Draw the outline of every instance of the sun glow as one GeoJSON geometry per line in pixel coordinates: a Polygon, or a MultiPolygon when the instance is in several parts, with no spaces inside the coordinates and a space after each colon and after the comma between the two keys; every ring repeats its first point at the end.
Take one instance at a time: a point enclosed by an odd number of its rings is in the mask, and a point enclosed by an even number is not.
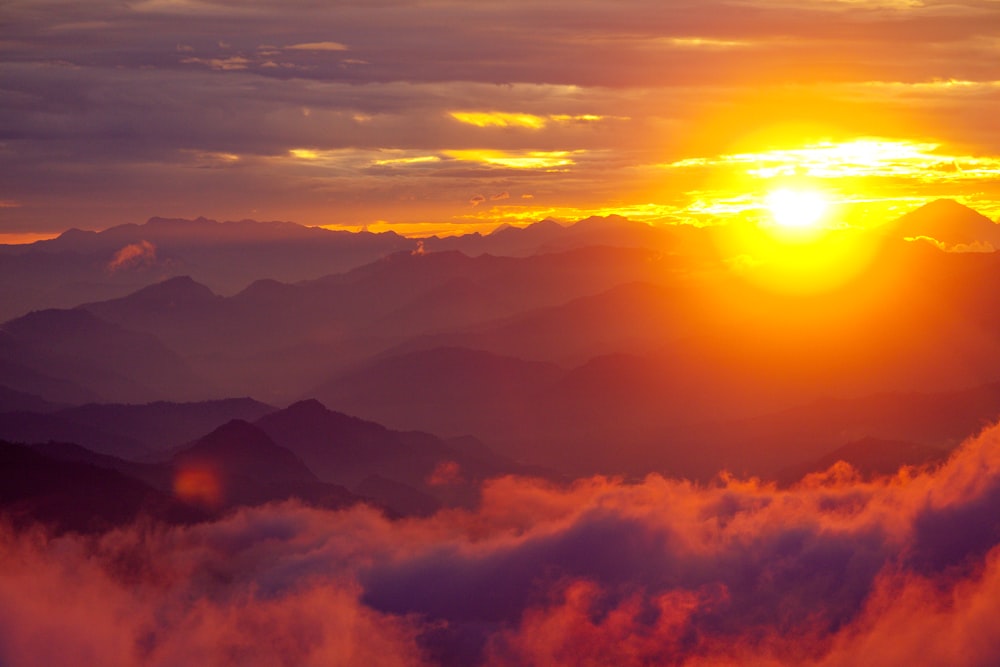
{"type": "Polygon", "coordinates": [[[766,199],[766,204],[775,223],[784,229],[812,229],[818,226],[826,214],[829,204],[827,198],[821,193],[815,191],[781,188],[771,192],[766,199]]]}
{"type": "Polygon", "coordinates": [[[718,236],[717,242],[730,268],[744,279],[768,291],[789,294],[813,294],[833,291],[846,284],[862,273],[872,260],[877,249],[873,236],[862,229],[841,224],[838,210],[835,225],[832,211],[835,202],[832,194],[805,182],[785,184],[756,199],[756,215],[746,217],[725,226],[718,236]]]}

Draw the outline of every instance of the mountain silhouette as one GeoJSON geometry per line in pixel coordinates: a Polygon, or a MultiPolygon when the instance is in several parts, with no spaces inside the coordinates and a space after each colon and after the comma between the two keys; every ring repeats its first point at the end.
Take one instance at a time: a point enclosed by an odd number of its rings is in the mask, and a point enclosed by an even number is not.
{"type": "Polygon", "coordinates": [[[571,223],[563,224],[551,219],[546,219],[524,227],[502,225],[488,235],[473,234],[441,238],[424,239],[424,246],[428,251],[457,250],[473,256],[485,253],[517,257],[525,257],[537,254],[563,252],[579,248],[598,246],[665,250],[674,246],[677,239],[673,231],[666,227],[656,227],[615,215],[605,217],[594,216],[571,223]]]}
{"type": "Polygon", "coordinates": [[[197,507],[189,506],[137,479],[113,469],[81,461],[67,461],[54,459],[26,446],[0,442],[0,508],[15,527],[27,527],[40,522],[59,532],[68,531],[90,533],[128,524],[145,517],[168,523],[189,523],[205,520],[209,515],[197,507]]]}
{"type": "Polygon", "coordinates": [[[124,224],[98,232],[69,229],[57,238],[22,246],[2,246],[0,254],[0,320],[15,317],[36,309],[63,308],[121,297],[138,289],[175,276],[189,276],[218,293],[233,294],[261,278],[293,283],[349,270],[397,252],[457,250],[473,256],[486,254],[525,257],[543,252],[555,252],[595,245],[663,250],[670,242],[673,232],[613,216],[564,225],[548,220],[522,228],[506,228],[486,236],[479,234],[445,238],[407,239],[392,232],[379,233],[339,231],[308,227],[286,222],[228,221],[151,218],[144,224],[124,224]]]}
{"type": "MultiPolygon", "coordinates": [[[[22,346],[10,336],[4,333],[0,326],[0,376],[8,392],[21,396],[32,396],[36,399],[45,403],[68,404],[77,404],[101,400],[96,392],[68,379],[48,375],[17,361],[22,346]]],[[[10,407],[15,410],[25,406],[15,404],[10,407]]]]}
{"type": "Polygon", "coordinates": [[[219,425],[235,419],[251,421],[274,410],[272,406],[247,398],[232,398],[211,401],[178,403],[172,402],[157,402],[145,404],[89,404],[60,410],[55,415],[61,419],[86,426],[95,427],[139,442],[148,450],[161,451],[190,442],[219,425]]]}
{"type": "Polygon", "coordinates": [[[437,348],[382,358],[339,376],[310,392],[325,404],[398,428],[423,430],[444,435],[485,434],[491,425],[522,423],[524,398],[534,395],[557,380],[564,372],[554,364],[527,361],[466,348],[437,348]]]}
{"type": "MultiPolygon", "coordinates": [[[[849,401],[910,392],[942,396],[1000,379],[1000,309],[991,308],[991,286],[1000,282],[1000,254],[943,252],[939,246],[886,237],[873,241],[872,258],[844,283],[815,293],[771,289],[757,281],[764,264],[725,256],[726,248],[707,249],[728,230],[669,229],[678,244],[653,248],[603,245],[521,257],[467,254],[445,245],[408,246],[354,268],[292,283],[265,276],[229,297],[191,270],[130,294],[69,311],[43,311],[7,322],[0,334],[0,386],[50,402],[184,400],[217,395],[254,396],[278,405],[312,396],[334,409],[399,430],[478,438],[499,455],[579,474],[593,472],[711,474],[723,465],[739,473],[769,474],[865,436],[938,445],[893,429],[817,428],[821,415],[798,426],[790,410],[830,396],[849,401]]],[[[570,226],[552,222],[524,230],[504,229],[484,238],[583,239],[648,234],[624,219],[592,219],[570,226]]],[[[354,486],[374,474],[441,498],[439,490],[424,487],[440,460],[423,460],[408,479],[399,469],[357,466],[348,483],[354,486]]],[[[897,228],[925,218],[944,228],[956,216],[995,226],[954,202],[936,202],[897,222],[897,228]]],[[[174,447],[235,417],[254,422],[262,414],[220,414],[185,432],[168,428],[169,418],[152,430],[175,434],[155,448],[174,447]]],[[[203,226],[208,230],[198,252],[234,251],[227,231],[204,220],[174,228],[179,239],[203,226]]],[[[978,407],[960,420],[928,408],[937,420],[925,433],[949,432],[985,414],[978,407]]],[[[127,432],[114,430],[113,415],[91,425],[100,432],[145,444],[142,420],[127,432]]],[[[291,228],[279,224],[266,229],[246,225],[271,243],[291,228]]],[[[116,243],[139,232],[129,227],[107,237],[116,243]]],[[[160,221],[140,228],[158,233],[175,223],[160,221]]],[[[312,467],[306,453],[275,437],[312,467]]],[[[95,433],[76,436],[96,448],[95,433]]]]}
{"type": "MultiPolygon", "coordinates": [[[[210,393],[204,382],[190,371],[184,361],[149,333],[135,332],[102,320],[85,309],[38,311],[4,323],[0,329],[4,335],[0,357],[9,362],[25,366],[40,373],[76,384],[110,401],[130,402],[197,395],[210,393]]],[[[59,400],[51,395],[39,394],[49,400],[59,400]]]]}
{"type": "MultiPolygon", "coordinates": [[[[36,395],[15,390],[0,384],[0,413],[19,411],[39,413],[52,413],[64,405],[47,401],[36,395]]],[[[0,366],[0,375],[7,377],[6,371],[9,367],[0,366]]]]}
{"type": "MultiPolygon", "coordinates": [[[[647,250],[588,248],[565,253],[519,259],[487,256],[471,258],[459,253],[396,254],[349,272],[293,285],[264,280],[231,297],[212,297],[205,288],[179,278],[124,298],[83,306],[118,326],[154,335],[182,357],[222,395],[253,395],[276,404],[307,395],[309,388],[386,350],[443,329],[462,330],[535,308],[557,306],[571,299],[600,292],[637,279],[666,280],[672,271],[647,250]]],[[[456,345],[441,341],[435,347],[456,345]]]]}
{"type": "Polygon", "coordinates": [[[234,293],[257,279],[268,278],[291,282],[313,278],[359,266],[395,251],[415,249],[417,243],[390,232],[381,233],[334,231],[289,223],[251,221],[219,222],[203,218],[193,220],[152,218],[144,224],[122,224],[99,232],[71,229],[56,238],[23,246],[4,246],[0,256],[0,320],[47,308],[66,308],[85,303],[121,297],[140,288],[174,276],[189,275],[220,293],[234,293]]]}
{"type": "MultiPolygon", "coordinates": [[[[428,433],[391,430],[381,425],[328,409],[319,401],[311,399],[293,404],[287,408],[262,417],[256,423],[261,430],[295,453],[323,480],[345,485],[362,495],[368,495],[387,502],[401,513],[410,514],[418,508],[395,505],[407,494],[413,494],[416,499],[426,496],[447,504],[467,504],[473,501],[478,483],[489,477],[521,471],[518,466],[494,455],[485,448],[477,451],[471,446],[452,445],[428,433]],[[439,467],[454,464],[457,475],[446,484],[434,484],[434,474],[439,467]],[[393,484],[406,485],[404,489],[393,484]]],[[[423,501],[419,501],[424,510],[429,506],[423,501]]]]}
{"type": "MultiPolygon", "coordinates": [[[[199,439],[173,456],[171,463],[178,480],[190,470],[210,476],[218,486],[218,503],[225,506],[258,504],[271,501],[298,498],[310,503],[325,507],[339,508],[357,502],[358,498],[342,487],[321,482],[297,456],[287,449],[278,445],[261,429],[243,420],[232,420],[199,439]]],[[[211,506],[212,500],[201,497],[211,506]]]]}
{"type": "Polygon", "coordinates": [[[58,414],[25,412],[0,413],[0,439],[15,442],[29,444],[55,441],[59,442],[76,443],[96,452],[137,460],[151,456],[152,451],[140,441],[111,430],[106,430],[97,425],[82,423],[58,414]]]}
{"type": "Polygon", "coordinates": [[[974,210],[951,199],[938,199],[904,215],[887,227],[895,235],[910,238],[926,237],[937,241],[950,248],[964,248],[985,251],[1000,250],[1000,225],[974,210]]]}

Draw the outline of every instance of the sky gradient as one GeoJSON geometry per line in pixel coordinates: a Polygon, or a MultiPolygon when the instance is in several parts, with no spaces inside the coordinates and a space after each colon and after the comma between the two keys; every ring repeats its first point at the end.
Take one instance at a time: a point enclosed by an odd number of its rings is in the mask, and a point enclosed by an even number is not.
{"type": "Polygon", "coordinates": [[[995,219],[1000,213],[1000,73],[1000,4],[994,0],[951,2],[901,0],[703,1],[405,1],[150,0],[143,2],[13,1],[0,10],[0,241],[76,228],[99,229],[158,216],[274,220],[413,234],[458,233],[555,217],[566,221],[611,212],[654,223],[710,223],[760,216],[767,193],[788,183],[821,189],[834,202],[837,219],[872,226],[938,197],[954,197],[995,219]]]}

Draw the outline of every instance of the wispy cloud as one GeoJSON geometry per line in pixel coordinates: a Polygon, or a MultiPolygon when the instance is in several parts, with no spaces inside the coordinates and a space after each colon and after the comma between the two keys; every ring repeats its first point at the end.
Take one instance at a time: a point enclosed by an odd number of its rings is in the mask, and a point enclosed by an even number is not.
{"type": "Polygon", "coordinates": [[[312,42],[293,44],[284,48],[291,50],[308,51],[331,51],[336,52],[348,50],[348,46],[340,42],[326,41],[320,42],[312,42]]]}

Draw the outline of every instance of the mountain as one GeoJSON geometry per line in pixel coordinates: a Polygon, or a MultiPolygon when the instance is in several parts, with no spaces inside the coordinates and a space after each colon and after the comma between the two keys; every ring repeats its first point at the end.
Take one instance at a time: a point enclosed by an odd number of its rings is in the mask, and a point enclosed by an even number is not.
{"type": "Polygon", "coordinates": [[[358,498],[342,487],[321,482],[297,456],[287,449],[278,445],[261,429],[243,420],[232,420],[196,441],[189,447],[175,454],[171,461],[174,472],[174,486],[180,496],[211,507],[218,506],[253,505],[278,500],[297,498],[322,507],[339,508],[358,502],[358,498]]]}
{"type": "Polygon", "coordinates": [[[92,466],[117,473],[142,483],[171,498],[173,502],[213,515],[230,508],[255,505],[294,498],[316,506],[335,509],[365,501],[340,486],[319,481],[298,457],[288,450],[277,445],[258,428],[242,420],[232,420],[196,440],[176,453],[169,461],[158,463],[142,463],[95,452],[76,444],[59,442],[40,443],[31,447],[33,451],[59,462],[92,466]]]}
{"type": "Polygon", "coordinates": [[[582,296],[558,305],[533,309],[459,329],[414,337],[389,352],[395,354],[439,347],[464,347],[530,360],[578,364],[600,355],[628,351],[632,353],[656,351],[671,340],[689,335],[698,325],[698,305],[691,302],[689,296],[675,286],[640,282],[627,282],[596,294],[582,296]]]}
{"type": "Polygon", "coordinates": [[[111,430],[106,430],[100,426],[76,421],[59,414],[23,412],[0,413],[0,438],[7,441],[28,444],[54,441],[59,442],[77,443],[95,452],[136,460],[151,457],[152,451],[140,441],[111,430]]]}
{"type": "Polygon", "coordinates": [[[201,218],[193,220],[152,218],[145,223],[120,225],[98,232],[71,229],[56,238],[24,246],[0,246],[0,317],[5,319],[38,309],[71,307],[81,303],[121,297],[140,288],[176,276],[189,275],[220,293],[234,293],[260,277],[292,282],[312,278],[365,264],[392,252],[414,249],[417,244],[392,232],[380,233],[335,231],[283,222],[258,222],[249,220],[222,222],[201,218]]]}
{"type": "MultiPolygon", "coordinates": [[[[125,402],[147,401],[167,398],[201,396],[212,393],[212,389],[188,369],[186,363],[150,333],[132,331],[105,321],[85,309],[37,311],[5,323],[0,328],[0,361],[29,370],[40,376],[52,377],[82,388],[87,392],[107,400],[125,402]]],[[[24,382],[24,373],[18,373],[18,377],[3,377],[2,382],[13,389],[37,394],[47,400],[56,401],[65,400],[65,393],[48,391],[44,384],[24,382]]]]}
{"type": "Polygon", "coordinates": [[[485,255],[473,258],[457,252],[395,254],[351,271],[291,285],[269,280],[259,281],[232,297],[218,297],[191,280],[174,279],[120,299],[88,304],[81,308],[122,327],[155,335],[223,393],[231,395],[247,394],[278,403],[305,395],[310,387],[417,336],[437,334],[443,330],[462,331],[489,321],[500,321],[531,309],[557,306],[575,298],[602,292],[625,282],[669,283],[685,265],[642,249],[586,248],[564,253],[518,259],[485,255]]]}
{"type": "Polygon", "coordinates": [[[207,519],[208,515],[199,508],[189,506],[135,478],[112,469],[86,462],[58,460],[25,446],[0,442],[0,510],[15,527],[26,527],[40,522],[58,531],[97,532],[133,522],[143,517],[170,523],[190,523],[207,519]]]}
{"type": "MultiPolygon", "coordinates": [[[[151,451],[163,451],[190,442],[221,424],[236,419],[252,421],[273,411],[275,407],[247,398],[233,398],[209,401],[177,403],[169,402],[156,402],[145,404],[89,404],[63,409],[53,413],[56,418],[85,427],[95,428],[140,443],[144,449],[151,451]]],[[[70,438],[71,442],[77,442],[96,450],[101,450],[77,438],[70,438]]]]}
{"type": "Polygon", "coordinates": [[[543,390],[561,377],[563,371],[553,364],[527,361],[466,348],[437,348],[381,358],[333,379],[308,393],[336,409],[398,428],[423,430],[445,435],[484,434],[491,427],[509,429],[521,419],[526,399],[543,390]]]}
{"type": "Polygon", "coordinates": [[[28,396],[45,403],[68,404],[77,404],[100,400],[100,396],[94,391],[67,379],[50,376],[19,362],[17,358],[20,351],[18,343],[10,336],[4,333],[0,326],[0,381],[4,383],[6,395],[12,398],[11,409],[16,410],[26,407],[31,408],[31,398],[25,406],[23,397],[28,396]]]}
{"type": "Polygon", "coordinates": [[[188,276],[219,294],[233,294],[260,278],[292,283],[350,270],[397,252],[430,251],[459,251],[473,256],[487,254],[525,257],[542,252],[555,252],[595,245],[662,250],[671,245],[672,231],[612,216],[563,225],[546,220],[524,228],[505,228],[489,235],[473,234],[459,237],[408,239],[391,232],[380,233],[339,231],[303,226],[288,222],[227,221],[151,218],[144,224],[124,224],[98,232],[70,229],[56,238],[22,246],[0,246],[0,320],[19,316],[36,309],[61,308],[122,297],[140,288],[178,276],[188,276]]]}
{"type": "Polygon", "coordinates": [[[951,199],[938,199],[904,215],[887,227],[887,231],[906,238],[928,238],[938,242],[946,248],[959,250],[992,251],[1000,249],[1000,225],[974,210],[951,199]]]}
{"type": "Polygon", "coordinates": [[[196,282],[189,276],[178,276],[146,287],[124,297],[99,303],[86,304],[80,308],[93,313],[99,317],[141,330],[152,330],[183,318],[203,318],[219,305],[221,298],[216,295],[206,286],[196,282]]]}
{"type": "Polygon", "coordinates": [[[573,223],[563,224],[550,219],[543,220],[524,227],[502,226],[487,235],[473,234],[442,238],[433,237],[423,240],[424,248],[430,251],[457,250],[473,256],[485,253],[516,257],[524,257],[537,254],[563,252],[579,248],[599,246],[664,250],[671,248],[676,244],[677,238],[670,226],[653,226],[615,215],[605,217],[593,216],[573,223]]]}
{"type": "MultiPolygon", "coordinates": [[[[36,395],[19,391],[0,385],[0,413],[17,411],[41,413],[54,412],[63,405],[47,401],[36,395]]],[[[8,377],[4,368],[0,364],[0,376],[8,377]]]]}
{"type": "Polygon", "coordinates": [[[273,407],[247,398],[190,403],[110,404],[92,404],[51,410],[45,413],[22,411],[0,412],[0,439],[25,443],[62,442],[75,443],[95,452],[135,461],[163,459],[166,451],[190,442],[221,424],[234,419],[252,420],[273,411],[273,407]]]}
{"type": "Polygon", "coordinates": [[[378,424],[330,410],[317,400],[305,400],[261,418],[255,424],[273,439],[295,453],[324,481],[342,484],[363,495],[371,494],[403,514],[426,510],[429,504],[419,498],[429,497],[446,504],[468,504],[474,500],[478,483],[489,477],[521,471],[519,467],[484,449],[478,452],[468,446],[454,446],[428,433],[395,431],[378,424]],[[418,507],[396,505],[408,495],[412,496],[418,507]]]}
{"type": "Polygon", "coordinates": [[[816,471],[826,453],[847,443],[861,441],[884,442],[906,442],[931,451],[949,451],[970,436],[995,423],[1000,416],[1000,383],[991,383],[959,390],[931,392],[896,392],[875,394],[854,398],[823,398],[777,412],[723,423],[702,425],[701,432],[706,439],[727,442],[731,452],[723,455],[732,469],[767,476],[786,474],[790,463],[798,459],[811,471],[816,471]]]}

